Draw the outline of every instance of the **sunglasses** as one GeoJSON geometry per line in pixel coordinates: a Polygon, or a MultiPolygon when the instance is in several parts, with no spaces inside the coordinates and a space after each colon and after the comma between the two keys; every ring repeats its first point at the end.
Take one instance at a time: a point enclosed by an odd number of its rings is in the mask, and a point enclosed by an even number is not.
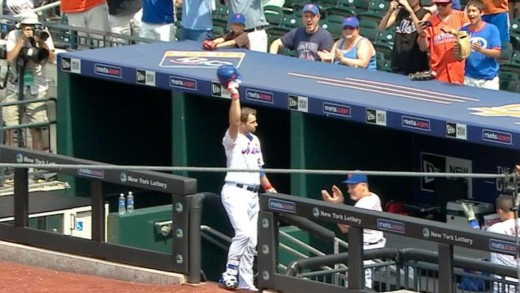
{"type": "Polygon", "coordinates": [[[449,5],[450,3],[451,2],[448,2],[444,3],[435,3],[436,6],[440,6],[445,7],[449,5]]]}

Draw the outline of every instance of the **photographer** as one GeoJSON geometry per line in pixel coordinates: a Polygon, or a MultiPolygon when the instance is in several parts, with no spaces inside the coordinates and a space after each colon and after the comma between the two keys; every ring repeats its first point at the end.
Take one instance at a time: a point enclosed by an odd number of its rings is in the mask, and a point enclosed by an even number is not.
{"type": "MultiPolygon", "coordinates": [[[[41,24],[38,20],[38,17],[34,12],[24,13],[19,24],[19,29],[13,30],[8,33],[6,46],[7,54],[7,60],[10,65],[11,71],[9,82],[7,88],[7,94],[4,102],[7,103],[22,100],[27,100],[42,99],[46,97],[48,87],[47,80],[45,73],[45,64],[54,62],[55,57],[53,44],[48,32],[41,29],[41,24]],[[19,93],[20,81],[23,81],[23,93],[19,93]]],[[[45,102],[40,102],[36,103],[29,103],[21,105],[3,107],[2,112],[5,125],[10,126],[16,125],[21,121],[22,124],[29,123],[44,122],[48,121],[45,102]],[[25,109],[21,118],[19,116],[19,109],[25,109]]],[[[42,129],[38,127],[31,128],[32,148],[36,150],[43,150],[42,133],[42,129]]],[[[7,130],[6,145],[15,146],[14,134],[15,130],[7,130]]]]}

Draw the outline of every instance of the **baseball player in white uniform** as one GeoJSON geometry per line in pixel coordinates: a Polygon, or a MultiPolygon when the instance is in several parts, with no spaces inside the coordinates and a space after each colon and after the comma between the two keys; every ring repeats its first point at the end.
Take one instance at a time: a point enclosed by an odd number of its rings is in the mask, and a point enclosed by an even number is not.
{"type": "MultiPolygon", "coordinates": [[[[347,184],[350,198],[356,202],[354,207],[378,211],[382,211],[381,201],[378,195],[370,191],[369,189],[367,177],[365,174],[348,174],[346,179],[342,183],[347,184]]],[[[369,229],[363,229],[363,236],[364,250],[379,248],[383,248],[386,243],[383,232],[369,229]]],[[[342,192],[335,184],[332,187],[332,197],[327,190],[322,190],[321,193],[323,199],[327,202],[337,204],[344,204],[344,197],[342,192]]],[[[372,288],[372,269],[365,269],[365,288],[372,288]]],[[[349,225],[343,224],[337,224],[342,233],[349,233],[349,225]]],[[[375,263],[370,260],[364,261],[365,266],[373,264],[375,263]]]]}
{"type": "MultiPolygon", "coordinates": [[[[221,200],[235,233],[229,249],[226,271],[222,275],[221,283],[227,288],[232,289],[238,288],[253,291],[258,291],[253,282],[253,264],[257,241],[257,226],[259,207],[258,190],[261,185],[266,192],[276,192],[264,172],[227,172],[224,185],[221,192],[221,200]]],[[[236,169],[247,169],[260,171],[264,163],[259,138],[253,134],[258,126],[256,118],[256,110],[245,107],[241,108],[239,99],[238,84],[234,79],[225,86],[231,95],[231,104],[229,114],[229,127],[224,135],[223,142],[227,159],[227,168],[236,169]]],[[[217,73],[222,85],[227,83],[220,78],[228,75],[238,77],[235,67],[230,66],[223,69],[219,68],[217,73]]]]}
{"type": "MultiPolygon", "coordinates": [[[[496,200],[496,211],[501,221],[490,226],[487,231],[516,237],[516,235],[520,235],[520,224],[515,216],[514,205],[514,200],[512,196],[508,195],[500,195],[496,200]]],[[[490,253],[490,262],[498,264],[518,268],[520,260],[511,255],[495,253],[490,253]]],[[[518,280],[510,277],[505,277],[505,280],[516,283],[517,285],[509,285],[494,282],[492,292],[497,293],[517,293],[518,292],[518,280]]],[[[468,205],[461,203],[465,214],[468,219],[470,227],[477,229],[480,229],[479,223],[475,216],[472,205],[468,205]]]]}

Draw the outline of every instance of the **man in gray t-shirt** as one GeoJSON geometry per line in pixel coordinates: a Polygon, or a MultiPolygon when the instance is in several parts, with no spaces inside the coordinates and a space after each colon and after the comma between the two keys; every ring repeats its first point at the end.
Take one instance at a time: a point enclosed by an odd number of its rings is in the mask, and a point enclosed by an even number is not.
{"type": "Polygon", "coordinates": [[[244,31],[248,34],[250,45],[250,50],[262,52],[267,52],[267,44],[268,40],[265,28],[269,25],[266,20],[261,0],[227,0],[230,11],[230,14],[240,13],[244,15],[246,20],[245,29],[244,31]]]}
{"type": "Polygon", "coordinates": [[[285,48],[296,51],[299,58],[304,60],[319,61],[323,52],[330,52],[334,42],[332,35],[330,33],[319,26],[320,13],[318,7],[313,4],[306,4],[303,9],[302,20],[304,27],[296,28],[277,39],[271,44],[269,52],[276,55],[281,48],[285,48]]]}

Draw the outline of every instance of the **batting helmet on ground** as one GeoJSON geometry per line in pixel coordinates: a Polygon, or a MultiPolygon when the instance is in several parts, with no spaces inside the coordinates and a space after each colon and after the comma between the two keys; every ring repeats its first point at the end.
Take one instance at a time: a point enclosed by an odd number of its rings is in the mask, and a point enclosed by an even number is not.
{"type": "Polygon", "coordinates": [[[217,76],[219,81],[222,85],[227,86],[228,82],[235,81],[240,79],[240,75],[235,67],[231,65],[221,65],[217,70],[217,76]]]}

